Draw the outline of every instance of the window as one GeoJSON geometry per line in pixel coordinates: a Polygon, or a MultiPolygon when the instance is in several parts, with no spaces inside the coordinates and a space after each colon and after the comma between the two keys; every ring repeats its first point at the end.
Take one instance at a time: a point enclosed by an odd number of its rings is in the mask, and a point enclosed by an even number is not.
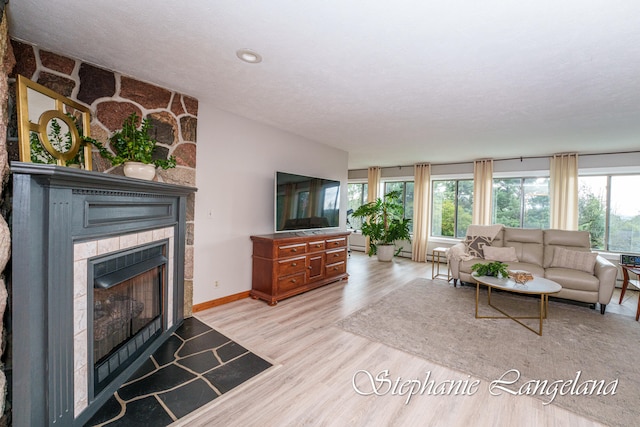
{"type": "Polygon", "coordinates": [[[493,204],[492,215],[494,224],[500,224],[510,227],[533,228],[549,228],[550,220],[549,178],[543,177],[539,178],[502,178],[493,180],[493,204]]]}
{"type": "Polygon", "coordinates": [[[591,232],[591,244],[594,249],[606,250],[614,252],[640,253],[640,203],[634,196],[640,186],[640,175],[615,175],[611,176],[585,176],[579,178],[579,228],[591,232]]]}
{"type": "MultiPolygon", "coordinates": [[[[368,183],[350,183],[347,185],[348,199],[348,210],[355,210],[362,205],[368,202],[368,183]]],[[[361,229],[362,223],[362,218],[354,218],[347,214],[347,227],[356,230],[361,229]]]]}
{"type": "Polygon", "coordinates": [[[605,250],[606,220],[606,216],[608,192],[608,176],[590,176],[588,177],[579,177],[579,198],[578,202],[579,214],[578,226],[579,230],[585,230],[590,232],[591,236],[591,248],[596,249],[605,250]]]}
{"type": "MultiPolygon", "coordinates": [[[[413,219],[414,191],[414,181],[389,181],[384,183],[384,195],[391,191],[400,191],[402,195],[402,199],[404,210],[404,218],[409,219],[413,219]]],[[[410,231],[413,232],[413,222],[410,222],[409,227],[410,231]]]]}
{"type": "Polygon", "coordinates": [[[609,209],[609,226],[608,249],[617,252],[632,252],[636,253],[640,252],[640,204],[635,196],[640,186],[640,175],[628,175],[624,176],[614,176],[610,177],[610,187],[611,191],[609,209]]]}
{"type": "Polygon", "coordinates": [[[431,235],[439,237],[452,237],[461,238],[465,237],[467,228],[472,223],[473,205],[473,180],[434,180],[432,186],[432,206],[431,235]]]}

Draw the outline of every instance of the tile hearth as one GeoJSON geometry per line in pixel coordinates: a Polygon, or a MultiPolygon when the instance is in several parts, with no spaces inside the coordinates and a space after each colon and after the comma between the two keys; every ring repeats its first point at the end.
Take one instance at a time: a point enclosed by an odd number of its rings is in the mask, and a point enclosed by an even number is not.
{"type": "Polygon", "coordinates": [[[194,318],[188,318],[176,331],[113,396],[100,409],[85,426],[166,426],[204,405],[272,366],[271,364],[198,320],[194,318]]]}

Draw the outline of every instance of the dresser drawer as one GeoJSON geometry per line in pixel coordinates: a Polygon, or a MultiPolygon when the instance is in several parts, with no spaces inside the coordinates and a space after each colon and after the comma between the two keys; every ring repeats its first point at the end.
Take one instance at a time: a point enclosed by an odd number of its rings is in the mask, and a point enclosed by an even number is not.
{"type": "Polygon", "coordinates": [[[277,269],[276,276],[284,276],[293,274],[299,272],[305,272],[305,263],[306,259],[304,256],[302,257],[291,258],[277,262],[277,269]]]}
{"type": "Polygon", "coordinates": [[[288,245],[278,246],[278,258],[283,258],[302,254],[306,254],[307,243],[300,243],[288,245]]]}
{"type": "Polygon", "coordinates": [[[344,249],[328,250],[326,253],[326,264],[330,264],[335,263],[346,260],[347,252],[346,248],[342,248],[344,249]]]}
{"type": "Polygon", "coordinates": [[[344,237],[341,238],[329,239],[326,240],[326,249],[330,249],[340,247],[346,247],[347,245],[347,239],[344,237]]]}
{"type": "Polygon", "coordinates": [[[277,285],[279,293],[285,292],[299,287],[305,284],[305,271],[297,274],[289,276],[278,278],[277,285]]]}
{"type": "Polygon", "coordinates": [[[346,273],[346,262],[342,261],[337,263],[331,264],[326,265],[325,270],[325,277],[329,277],[341,274],[346,273]]]}
{"type": "Polygon", "coordinates": [[[325,249],[325,243],[324,239],[319,241],[308,242],[308,251],[310,252],[321,251],[325,249]]]}

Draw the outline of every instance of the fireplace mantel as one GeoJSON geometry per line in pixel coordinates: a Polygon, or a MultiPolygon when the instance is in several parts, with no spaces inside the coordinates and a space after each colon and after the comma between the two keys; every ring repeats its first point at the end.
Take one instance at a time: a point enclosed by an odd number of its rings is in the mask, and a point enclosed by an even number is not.
{"type": "Polygon", "coordinates": [[[74,353],[74,325],[77,331],[77,291],[73,288],[79,272],[74,266],[78,259],[78,249],[96,242],[124,241],[132,236],[146,236],[161,230],[160,238],[167,238],[173,260],[169,277],[171,294],[168,298],[167,328],[161,337],[168,337],[183,321],[186,198],[197,189],[190,187],[135,179],[59,166],[14,162],[11,166],[13,182],[12,241],[13,415],[14,425],[45,426],[82,426],[91,416],[164,340],[159,341],[150,347],[109,386],[96,395],[87,392],[87,403],[78,407],[78,394],[83,395],[88,384],[79,383],[76,373],[79,355],[74,353]]]}

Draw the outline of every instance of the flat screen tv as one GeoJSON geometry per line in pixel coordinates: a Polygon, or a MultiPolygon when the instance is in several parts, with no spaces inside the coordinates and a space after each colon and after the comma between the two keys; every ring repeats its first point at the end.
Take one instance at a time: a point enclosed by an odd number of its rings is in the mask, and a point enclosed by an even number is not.
{"type": "Polygon", "coordinates": [[[339,227],[339,221],[340,181],[281,172],[276,172],[275,183],[275,232],[310,230],[339,227]]]}

